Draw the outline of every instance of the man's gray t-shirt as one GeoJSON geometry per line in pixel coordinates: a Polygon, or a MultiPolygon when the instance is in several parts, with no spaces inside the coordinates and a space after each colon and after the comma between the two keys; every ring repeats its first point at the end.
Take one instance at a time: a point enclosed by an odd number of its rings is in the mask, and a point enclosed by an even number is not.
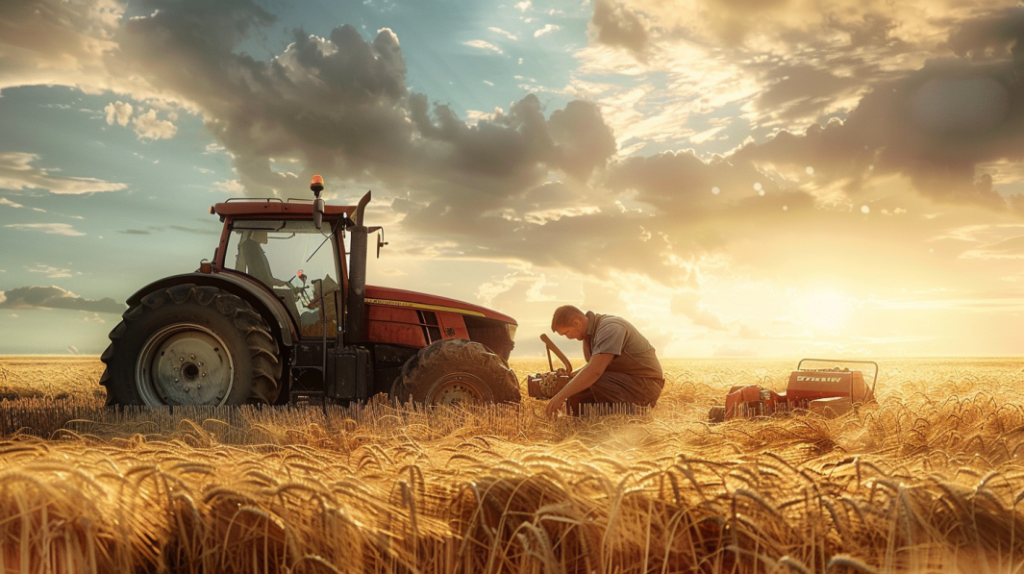
{"type": "Polygon", "coordinates": [[[615,355],[606,370],[613,372],[621,372],[637,377],[663,379],[663,372],[654,348],[644,336],[631,324],[621,317],[610,315],[600,315],[588,312],[588,326],[587,339],[590,348],[587,358],[589,362],[590,355],[603,353],[615,355]]]}

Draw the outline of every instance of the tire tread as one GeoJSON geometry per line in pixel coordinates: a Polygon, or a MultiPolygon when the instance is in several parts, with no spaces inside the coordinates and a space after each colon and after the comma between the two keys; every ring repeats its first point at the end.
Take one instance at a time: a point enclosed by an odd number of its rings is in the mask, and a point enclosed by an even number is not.
{"type": "Polygon", "coordinates": [[[248,402],[258,402],[273,403],[280,391],[282,368],[279,346],[264,318],[240,297],[211,286],[198,286],[194,284],[179,284],[147,295],[123,313],[123,319],[110,333],[110,344],[101,356],[101,360],[106,366],[99,383],[107,389],[107,406],[118,403],[112,388],[115,383],[112,375],[113,365],[118,360],[117,350],[130,322],[134,322],[145,316],[148,310],[156,310],[169,302],[179,305],[192,301],[201,306],[213,308],[216,312],[229,319],[232,325],[242,333],[252,360],[252,388],[248,402]]]}

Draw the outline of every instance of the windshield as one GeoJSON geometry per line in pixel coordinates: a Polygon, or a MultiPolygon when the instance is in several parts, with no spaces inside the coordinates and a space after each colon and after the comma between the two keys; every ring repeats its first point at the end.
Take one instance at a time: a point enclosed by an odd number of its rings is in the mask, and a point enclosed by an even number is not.
{"type": "Polygon", "coordinates": [[[225,257],[224,266],[250,275],[270,287],[283,302],[300,324],[303,335],[319,336],[322,332],[319,284],[322,279],[325,294],[329,337],[336,333],[336,310],[333,293],[339,290],[339,285],[334,242],[326,225],[319,231],[310,221],[252,220],[237,220],[233,223],[225,257]]]}

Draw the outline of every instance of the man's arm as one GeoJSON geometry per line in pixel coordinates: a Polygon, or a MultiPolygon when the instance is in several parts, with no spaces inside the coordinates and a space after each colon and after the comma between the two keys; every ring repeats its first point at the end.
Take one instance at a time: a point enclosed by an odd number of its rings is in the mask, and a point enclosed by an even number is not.
{"type": "Polygon", "coordinates": [[[549,417],[553,417],[556,412],[563,407],[567,398],[590,387],[597,381],[616,355],[607,353],[593,354],[590,360],[578,372],[550,401],[545,410],[549,417]]]}

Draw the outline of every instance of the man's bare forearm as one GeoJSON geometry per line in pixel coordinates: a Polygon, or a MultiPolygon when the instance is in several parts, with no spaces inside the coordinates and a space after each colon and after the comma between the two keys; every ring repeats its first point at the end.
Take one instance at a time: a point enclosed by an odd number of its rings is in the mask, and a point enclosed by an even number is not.
{"type": "Polygon", "coordinates": [[[551,400],[557,402],[564,402],[567,398],[592,386],[598,379],[602,373],[603,369],[596,369],[589,363],[581,368],[577,373],[551,400]]]}

